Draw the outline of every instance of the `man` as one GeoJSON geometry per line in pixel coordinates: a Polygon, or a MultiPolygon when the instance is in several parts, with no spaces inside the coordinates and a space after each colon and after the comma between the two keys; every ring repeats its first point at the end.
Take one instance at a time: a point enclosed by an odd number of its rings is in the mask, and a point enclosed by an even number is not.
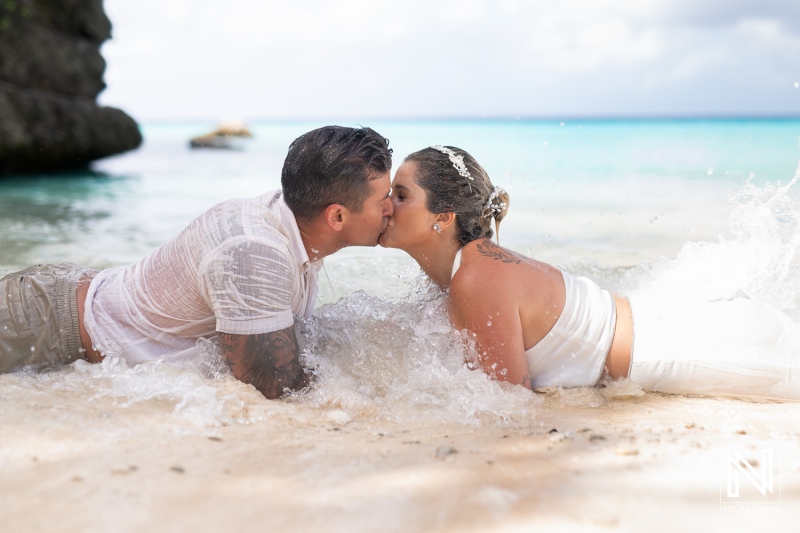
{"type": "Polygon", "coordinates": [[[317,294],[317,271],[323,258],[347,246],[375,246],[394,208],[389,198],[391,155],[387,140],[371,129],[328,126],[306,133],[291,143],[281,174],[282,189],[255,198],[231,200],[214,206],[172,239],[135,264],[96,272],[69,264],[41,265],[8,275],[0,280],[0,373],[28,364],[69,363],[79,358],[98,363],[107,355],[121,356],[130,364],[162,358],[171,363],[193,358],[197,339],[217,335],[222,352],[236,378],[251,384],[269,398],[278,398],[286,389],[295,390],[306,385],[308,379],[300,363],[294,316],[310,316],[317,294]]]}

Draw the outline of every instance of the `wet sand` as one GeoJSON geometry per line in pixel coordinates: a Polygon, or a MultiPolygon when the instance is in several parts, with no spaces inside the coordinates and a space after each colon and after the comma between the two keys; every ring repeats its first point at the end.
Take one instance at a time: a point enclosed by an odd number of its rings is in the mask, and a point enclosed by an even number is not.
{"type": "MultiPolygon", "coordinates": [[[[699,398],[654,394],[614,397],[599,389],[552,390],[544,392],[530,420],[473,425],[428,423],[404,424],[296,403],[264,400],[253,390],[229,379],[218,385],[217,395],[239,398],[224,405],[233,422],[213,424],[175,415],[175,401],[156,398],[124,406],[124,401],[43,384],[38,391],[13,376],[0,376],[0,532],[14,532],[255,531],[385,531],[500,532],[544,530],[586,531],[791,531],[800,520],[800,403],[757,403],[735,399],[699,398]],[[775,490],[781,492],[779,504],[749,506],[720,504],[727,452],[735,448],[757,469],[763,447],[775,450],[775,490]]],[[[753,486],[742,477],[742,495],[753,486]]]]}

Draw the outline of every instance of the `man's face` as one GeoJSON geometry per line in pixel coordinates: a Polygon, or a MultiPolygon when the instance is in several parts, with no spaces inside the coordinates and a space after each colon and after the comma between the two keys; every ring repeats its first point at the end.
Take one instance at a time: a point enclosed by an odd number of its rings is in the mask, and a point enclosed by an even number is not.
{"type": "Polygon", "coordinates": [[[344,229],[347,246],[376,246],[389,218],[393,213],[393,204],[389,197],[391,187],[390,174],[388,170],[385,174],[375,175],[368,182],[370,193],[364,202],[363,207],[360,213],[351,212],[344,229]]]}

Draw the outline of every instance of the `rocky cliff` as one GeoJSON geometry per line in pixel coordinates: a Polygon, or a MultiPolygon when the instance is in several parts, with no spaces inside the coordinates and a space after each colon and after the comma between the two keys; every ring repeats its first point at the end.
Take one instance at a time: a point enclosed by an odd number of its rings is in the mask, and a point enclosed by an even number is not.
{"type": "Polygon", "coordinates": [[[141,144],[141,135],[134,120],[119,109],[97,106],[96,97],[105,87],[102,76],[106,65],[99,50],[102,43],[110,37],[111,25],[103,10],[102,0],[0,0],[0,174],[66,170],[84,168],[93,160],[135,148],[141,144]]]}

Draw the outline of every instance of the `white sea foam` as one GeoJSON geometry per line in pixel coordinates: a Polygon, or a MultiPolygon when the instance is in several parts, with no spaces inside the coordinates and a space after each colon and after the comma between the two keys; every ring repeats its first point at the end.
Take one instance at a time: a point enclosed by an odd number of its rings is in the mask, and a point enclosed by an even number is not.
{"type": "Polygon", "coordinates": [[[126,410],[137,404],[153,403],[160,405],[159,410],[172,414],[173,418],[199,426],[216,425],[228,419],[224,414],[224,398],[217,397],[219,390],[210,382],[197,373],[168,365],[161,360],[129,367],[120,357],[107,357],[101,364],[90,364],[81,360],[61,369],[39,372],[31,370],[14,374],[8,378],[16,378],[20,385],[44,392],[49,391],[55,394],[80,393],[88,405],[109,398],[113,407],[126,410]]]}
{"type": "Polygon", "coordinates": [[[686,242],[677,257],[642,265],[630,271],[627,275],[637,297],[657,302],[663,308],[682,306],[687,300],[704,300],[727,299],[741,295],[760,298],[797,319],[797,309],[800,302],[800,269],[796,259],[796,250],[800,242],[800,203],[788,194],[800,177],[799,168],[793,179],[787,185],[769,184],[759,187],[749,183],[728,198],[731,208],[728,234],[721,236],[717,242],[686,242]]]}
{"type": "Polygon", "coordinates": [[[504,422],[532,417],[538,400],[530,391],[490,380],[483,372],[471,370],[465,362],[465,347],[461,337],[449,324],[444,307],[444,294],[429,286],[406,298],[397,300],[382,299],[360,292],[319,308],[303,328],[307,344],[304,348],[306,364],[314,369],[316,378],[312,389],[298,398],[304,403],[321,407],[341,409],[354,416],[374,416],[400,422],[424,420],[429,423],[454,422],[469,424],[504,422]]]}

